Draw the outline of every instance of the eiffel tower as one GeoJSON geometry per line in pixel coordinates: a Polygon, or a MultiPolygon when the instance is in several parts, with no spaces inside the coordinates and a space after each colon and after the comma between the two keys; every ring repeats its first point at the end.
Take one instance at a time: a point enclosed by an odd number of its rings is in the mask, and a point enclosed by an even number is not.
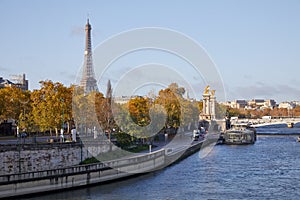
{"type": "Polygon", "coordinates": [[[87,23],[85,27],[86,37],[85,45],[84,58],[84,62],[82,78],[80,82],[80,86],[82,86],[84,90],[85,93],[89,93],[93,91],[98,91],[97,82],[95,78],[95,76],[93,66],[92,52],[91,37],[91,26],[89,23],[89,19],[87,19],[87,23]]]}

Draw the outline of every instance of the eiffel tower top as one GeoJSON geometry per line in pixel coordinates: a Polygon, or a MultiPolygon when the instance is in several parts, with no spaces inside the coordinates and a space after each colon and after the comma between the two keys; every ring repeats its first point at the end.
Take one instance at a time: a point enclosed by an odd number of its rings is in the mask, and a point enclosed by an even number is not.
{"type": "Polygon", "coordinates": [[[94,70],[93,65],[92,53],[91,34],[91,26],[89,22],[89,18],[88,17],[87,22],[85,29],[86,35],[85,42],[84,61],[82,78],[80,84],[83,88],[85,93],[89,93],[93,91],[98,91],[97,82],[95,78],[94,70]]]}

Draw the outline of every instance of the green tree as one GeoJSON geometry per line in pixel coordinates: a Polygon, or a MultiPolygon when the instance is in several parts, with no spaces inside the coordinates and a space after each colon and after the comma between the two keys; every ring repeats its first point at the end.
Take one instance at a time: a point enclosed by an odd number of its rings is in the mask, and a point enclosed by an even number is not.
{"type": "Polygon", "coordinates": [[[195,101],[185,100],[186,99],[181,99],[180,102],[182,111],[181,112],[181,120],[180,125],[185,127],[194,124],[199,120],[199,116],[200,112],[199,107],[199,103],[195,101]]]}
{"type": "MultiPolygon", "coordinates": [[[[226,113],[227,107],[224,105],[222,105],[218,103],[216,103],[216,118],[219,119],[224,119],[226,117],[226,113]]],[[[234,114],[236,113],[231,113],[234,114]]]]}
{"type": "Polygon", "coordinates": [[[226,115],[227,113],[228,117],[232,117],[239,116],[241,113],[239,109],[233,108],[227,108],[226,115]]]}

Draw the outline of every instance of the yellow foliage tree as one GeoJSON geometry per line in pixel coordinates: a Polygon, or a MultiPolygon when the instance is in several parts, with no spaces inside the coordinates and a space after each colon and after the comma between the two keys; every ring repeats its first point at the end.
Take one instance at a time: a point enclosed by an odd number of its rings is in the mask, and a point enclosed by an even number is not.
{"type": "Polygon", "coordinates": [[[63,123],[70,121],[72,118],[72,95],[73,87],[68,88],[57,82],[55,84],[51,81],[40,81],[41,89],[33,91],[31,95],[32,107],[32,113],[35,124],[39,127],[41,131],[45,131],[50,130],[50,134],[52,134],[52,130],[55,130],[56,134],[58,134],[58,130],[63,127],[63,123]]]}

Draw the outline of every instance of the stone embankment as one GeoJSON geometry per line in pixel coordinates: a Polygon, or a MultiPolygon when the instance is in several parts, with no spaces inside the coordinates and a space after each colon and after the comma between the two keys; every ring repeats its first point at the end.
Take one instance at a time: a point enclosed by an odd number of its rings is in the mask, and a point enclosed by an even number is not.
{"type": "Polygon", "coordinates": [[[19,173],[0,175],[0,198],[4,198],[23,195],[26,195],[34,193],[39,193],[78,187],[93,184],[98,184],[109,181],[118,180],[118,179],[132,176],[157,170],[167,166],[175,161],[186,157],[199,150],[203,142],[203,140],[190,145],[178,148],[168,149],[162,149],[149,153],[144,153],[140,155],[132,156],[120,159],[99,163],[83,165],[79,165],[64,167],[58,169],[34,171],[23,173],[19,173]]]}
{"type": "Polygon", "coordinates": [[[89,143],[85,142],[84,145],[80,143],[57,143],[41,144],[33,145],[35,144],[0,145],[0,156],[1,160],[0,165],[0,175],[7,174],[15,174],[25,172],[31,172],[47,170],[58,168],[63,168],[76,165],[87,158],[91,157],[100,153],[105,153],[110,151],[114,151],[117,147],[113,145],[108,141],[102,141],[95,143],[89,143]]]}

